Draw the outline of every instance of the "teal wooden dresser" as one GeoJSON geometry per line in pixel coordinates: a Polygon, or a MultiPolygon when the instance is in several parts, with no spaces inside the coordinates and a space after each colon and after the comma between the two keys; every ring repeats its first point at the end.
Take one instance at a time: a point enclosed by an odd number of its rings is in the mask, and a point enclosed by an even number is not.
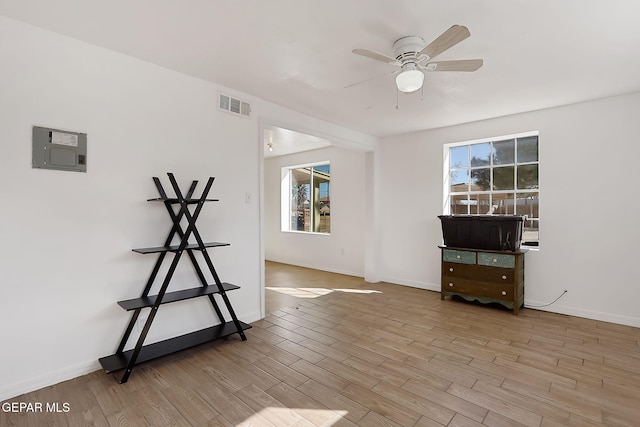
{"type": "Polygon", "coordinates": [[[520,249],[516,251],[497,251],[440,246],[442,255],[441,270],[441,299],[444,300],[446,296],[457,295],[469,301],[476,300],[482,303],[496,302],[510,309],[517,315],[519,309],[524,303],[524,255],[527,249],[520,249]]]}

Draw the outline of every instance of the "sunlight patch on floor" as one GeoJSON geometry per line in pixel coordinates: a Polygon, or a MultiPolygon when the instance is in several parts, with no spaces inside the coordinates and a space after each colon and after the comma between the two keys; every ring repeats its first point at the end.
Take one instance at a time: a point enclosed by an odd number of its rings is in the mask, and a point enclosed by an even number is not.
{"type": "Polygon", "coordinates": [[[333,292],[338,292],[362,294],[382,293],[381,291],[362,289],[338,289],[316,288],[305,288],[283,287],[266,287],[265,289],[281,293],[290,296],[301,298],[315,298],[329,294],[333,292]]]}
{"type": "Polygon", "coordinates": [[[302,425],[311,422],[315,425],[320,425],[329,427],[337,423],[347,415],[349,411],[339,410],[331,410],[300,408],[266,407],[237,425],[237,426],[250,427],[260,426],[265,424],[283,426],[302,425]]]}
{"type": "Polygon", "coordinates": [[[333,289],[333,291],[345,292],[346,293],[367,294],[371,294],[375,293],[382,294],[383,292],[375,290],[359,289],[333,289]]]}

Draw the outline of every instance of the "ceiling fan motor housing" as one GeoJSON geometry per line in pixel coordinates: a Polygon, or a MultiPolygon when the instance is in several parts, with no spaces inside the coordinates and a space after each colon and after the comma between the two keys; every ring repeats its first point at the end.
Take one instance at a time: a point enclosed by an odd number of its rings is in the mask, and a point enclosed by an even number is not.
{"type": "Polygon", "coordinates": [[[394,56],[403,65],[408,62],[418,62],[418,60],[430,59],[427,57],[423,59],[422,56],[426,56],[425,54],[419,55],[422,57],[418,59],[418,55],[425,46],[425,42],[421,37],[413,36],[407,36],[396,41],[393,46],[394,56]]]}

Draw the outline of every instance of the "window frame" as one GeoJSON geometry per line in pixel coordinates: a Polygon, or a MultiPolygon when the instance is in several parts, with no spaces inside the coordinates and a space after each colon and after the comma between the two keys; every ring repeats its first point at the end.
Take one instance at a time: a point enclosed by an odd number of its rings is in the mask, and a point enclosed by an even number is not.
{"type": "MultiPolygon", "coordinates": [[[[309,227],[310,231],[302,230],[292,229],[291,224],[291,215],[293,198],[292,195],[292,175],[294,170],[305,168],[312,168],[311,179],[309,184],[310,192],[309,196],[310,200],[314,199],[314,191],[313,180],[314,176],[313,169],[319,166],[329,166],[329,202],[331,195],[331,160],[320,161],[281,167],[281,220],[280,231],[282,232],[329,236],[331,233],[331,228],[329,225],[329,232],[313,231],[314,227],[315,216],[311,214],[309,216],[310,222],[309,227]]],[[[329,221],[331,221],[330,216],[329,212],[329,221]]]]}
{"type": "MultiPolygon", "coordinates": [[[[530,244],[525,246],[531,249],[539,248],[540,240],[540,213],[539,209],[540,193],[540,136],[539,131],[530,131],[521,133],[443,144],[443,199],[442,212],[446,215],[451,214],[451,197],[458,195],[466,195],[468,203],[467,214],[487,214],[485,213],[472,213],[471,208],[473,196],[489,195],[489,200],[493,200],[493,195],[513,195],[513,211],[508,214],[516,214],[518,195],[525,193],[535,193],[538,203],[538,217],[528,217],[527,220],[537,222],[537,240],[529,240],[530,244]],[[458,169],[469,171],[467,191],[451,192],[451,174],[457,169],[451,167],[451,149],[457,147],[491,143],[493,148],[493,143],[509,140],[514,140],[537,136],[537,160],[518,162],[518,156],[517,143],[514,144],[513,162],[494,165],[493,149],[489,154],[489,163],[485,165],[471,165],[471,148],[469,148],[468,166],[458,169]],[[518,189],[518,166],[526,166],[528,165],[537,165],[538,177],[538,184],[536,189],[518,189]],[[503,190],[494,190],[494,170],[501,167],[513,167],[513,189],[503,190]],[[490,182],[488,190],[474,190],[470,188],[473,183],[471,170],[489,169],[490,182]]],[[[489,206],[493,205],[492,201],[489,206]]]]}

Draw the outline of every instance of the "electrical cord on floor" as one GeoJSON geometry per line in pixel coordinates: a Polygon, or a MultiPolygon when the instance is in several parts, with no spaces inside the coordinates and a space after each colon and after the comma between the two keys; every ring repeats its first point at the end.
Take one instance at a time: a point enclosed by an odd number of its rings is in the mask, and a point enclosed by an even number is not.
{"type": "Polygon", "coordinates": [[[556,298],[556,299],[549,303],[541,305],[526,305],[527,308],[540,308],[549,306],[553,304],[558,301],[561,297],[565,295],[568,292],[565,288],[561,294],[561,295],[556,298]]]}

